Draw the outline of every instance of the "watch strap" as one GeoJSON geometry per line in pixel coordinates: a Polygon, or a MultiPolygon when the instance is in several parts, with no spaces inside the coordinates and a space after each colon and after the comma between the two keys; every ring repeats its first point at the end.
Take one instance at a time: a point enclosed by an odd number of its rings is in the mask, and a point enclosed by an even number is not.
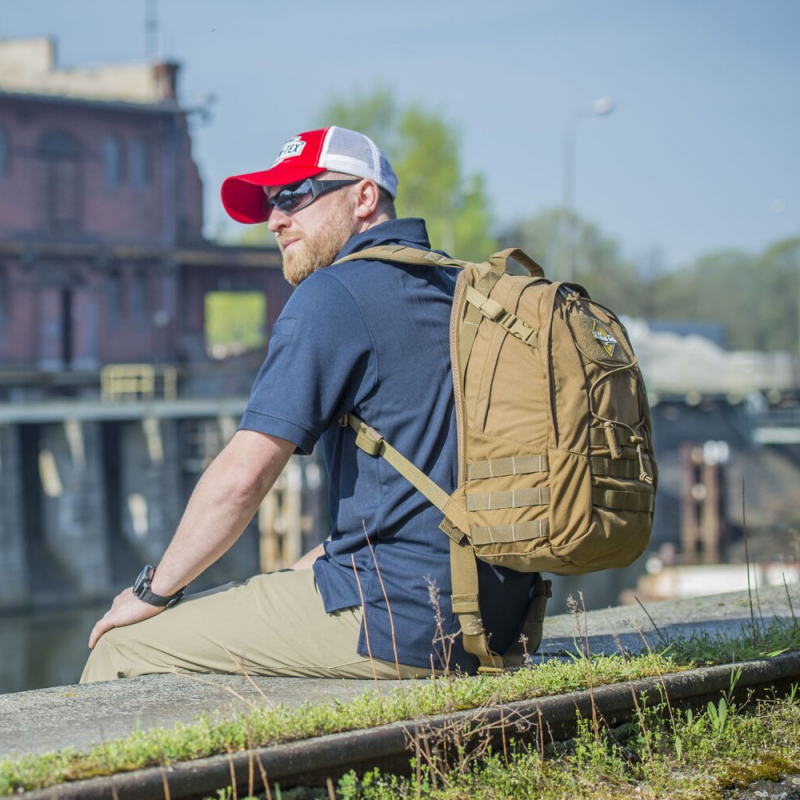
{"type": "Polygon", "coordinates": [[[172,595],[168,596],[162,596],[151,591],[148,586],[145,586],[138,595],[139,599],[151,605],[162,607],[170,608],[179,602],[183,595],[186,587],[184,587],[172,595]]]}
{"type": "Polygon", "coordinates": [[[152,591],[150,587],[156,571],[154,566],[148,564],[143,569],[137,578],[132,589],[134,595],[144,602],[154,606],[170,608],[177,604],[183,596],[186,586],[183,587],[172,595],[166,596],[160,595],[152,591]]]}

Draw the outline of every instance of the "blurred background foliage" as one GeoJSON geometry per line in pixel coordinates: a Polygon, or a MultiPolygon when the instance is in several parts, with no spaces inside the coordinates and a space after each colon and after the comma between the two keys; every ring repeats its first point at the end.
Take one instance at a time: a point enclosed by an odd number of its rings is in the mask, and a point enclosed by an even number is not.
{"type": "Polygon", "coordinates": [[[388,89],[378,89],[370,94],[357,96],[351,100],[333,100],[320,116],[319,125],[336,125],[361,131],[378,142],[389,158],[398,176],[400,189],[396,203],[399,216],[414,216],[425,218],[432,246],[464,259],[480,260],[497,248],[497,241],[491,232],[493,221],[483,178],[480,174],[464,175],[457,129],[437,114],[415,104],[404,107],[399,106],[388,89]]]}
{"type": "MultiPolygon", "coordinates": [[[[402,106],[388,89],[381,88],[347,99],[333,99],[316,120],[320,126],[335,124],[364,132],[380,144],[389,157],[399,177],[398,215],[425,218],[433,247],[465,260],[482,260],[500,247],[519,246],[542,264],[550,278],[558,279],[565,231],[572,230],[572,280],[585,286],[596,300],[624,314],[654,321],[700,321],[719,324],[724,327],[727,347],[734,350],[793,351],[800,349],[800,236],[776,242],[760,254],[731,249],[709,253],[680,268],[666,268],[657,248],[632,258],[625,255],[623,244],[587,220],[556,207],[528,217],[521,208],[520,219],[500,229],[496,226],[483,174],[464,174],[457,127],[437,113],[417,104],[402,106]]],[[[256,226],[246,233],[242,243],[255,244],[271,241],[265,226],[256,226]]]]}
{"type": "Polygon", "coordinates": [[[237,355],[252,349],[262,350],[266,340],[267,297],[261,292],[230,292],[218,291],[206,293],[205,300],[206,344],[209,355],[215,358],[224,358],[237,355]]]}

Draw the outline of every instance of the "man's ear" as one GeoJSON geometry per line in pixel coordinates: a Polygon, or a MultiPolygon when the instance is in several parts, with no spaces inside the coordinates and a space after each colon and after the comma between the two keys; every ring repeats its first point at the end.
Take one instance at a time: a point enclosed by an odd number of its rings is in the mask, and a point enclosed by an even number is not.
{"type": "Polygon", "coordinates": [[[379,188],[375,182],[370,179],[363,179],[357,186],[356,203],[355,214],[357,218],[364,220],[368,219],[376,213],[380,199],[379,188]]]}

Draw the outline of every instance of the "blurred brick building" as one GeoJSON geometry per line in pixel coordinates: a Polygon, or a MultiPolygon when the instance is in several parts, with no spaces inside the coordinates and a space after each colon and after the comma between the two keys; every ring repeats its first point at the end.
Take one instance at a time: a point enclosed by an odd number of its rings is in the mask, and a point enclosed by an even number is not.
{"type": "Polygon", "coordinates": [[[290,293],[280,271],[277,251],[215,246],[202,238],[202,183],[192,155],[188,120],[192,111],[180,105],[177,90],[179,64],[169,63],[62,69],[55,66],[54,44],[50,39],[0,40],[0,368],[24,372],[91,376],[104,364],[131,362],[197,364],[206,361],[204,301],[208,291],[259,291],[268,296],[267,331],[290,293]]]}

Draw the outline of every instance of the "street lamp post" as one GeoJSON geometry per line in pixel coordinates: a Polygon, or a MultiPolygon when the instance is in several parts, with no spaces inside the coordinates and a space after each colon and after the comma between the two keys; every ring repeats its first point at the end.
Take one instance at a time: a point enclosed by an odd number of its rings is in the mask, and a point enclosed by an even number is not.
{"type": "Polygon", "coordinates": [[[587,106],[581,107],[568,116],[564,126],[563,149],[564,153],[563,170],[564,216],[562,228],[560,278],[564,280],[571,280],[573,276],[574,248],[574,222],[573,218],[575,199],[575,142],[578,123],[583,119],[610,114],[616,108],[613,99],[602,97],[587,106]]]}

